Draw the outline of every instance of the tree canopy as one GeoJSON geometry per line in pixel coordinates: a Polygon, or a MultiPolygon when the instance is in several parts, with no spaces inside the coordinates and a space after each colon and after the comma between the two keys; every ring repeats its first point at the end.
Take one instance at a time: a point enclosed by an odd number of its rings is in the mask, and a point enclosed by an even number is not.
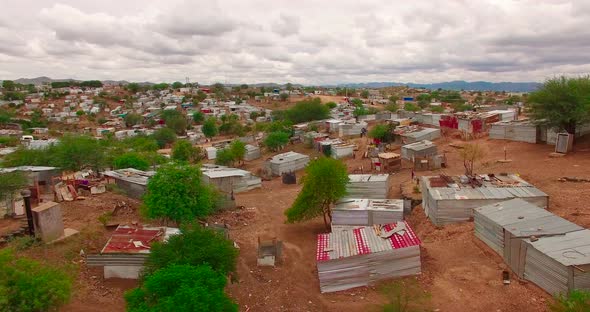
{"type": "Polygon", "coordinates": [[[287,217],[287,222],[291,223],[308,220],[318,216],[323,215],[326,228],[329,228],[328,218],[331,223],[331,205],[346,194],[346,186],[349,180],[346,166],[342,161],[331,158],[323,157],[309,163],[305,170],[305,175],[303,179],[303,187],[292,206],[284,212],[287,217]]]}
{"type": "Polygon", "coordinates": [[[181,135],[186,132],[188,123],[186,117],[180,112],[176,110],[164,110],[161,114],[162,119],[164,119],[166,126],[174,131],[176,134],[181,135]]]}
{"type": "Polygon", "coordinates": [[[201,112],[200,111],[193,113],[192,118],[193,116],[193,121],[198,124],[202,124],[205,119],[205,115],[201,112]]]}
{"type": "Polygon", "coordinates": [[[271,151],[275,151],[279,150],[286,145],[289,141],[289,134],[285,132],[281,131],[275,131],[277,132],[272,132],[267,135],[263,142],[265,146],[271,150],[271,151]]]}
{"type": "Polygon", "coordinates": [[[0,311],[7,311],[32,312],[57,310],[58,307],[68,302],[71,296],[72,280],[70,276],[60,269],[49,266],[27,258],[16,258],[11,249],[0,250],[0,275],[0,311]]]}
{"type": "Polygon", "coordinates": [[[203,123],[202,130],[203,134],[208,138],[211,138],[217,135],[218,131],[217,123],[215,118],[214,117],[210,117],[203,123]]]}
{"type": "Polygon", "coordinates": [[[143,120],[143,116],[140,115],[135,113],[129,113],[124,117],[125,124],[127,127],[131,127],[135,125],[141,124],[141,123],[143,120]]]}
{"type": "Polygon", "coordinates": [[[201,152],[200,148],[194,147],[189,141],[185,140],[178,140],[174,145],[172,149],[172,159],[178,161],[190,162],[192,163],[201,160],[201,152]]]}
{"type": "Polygon", "coordinates": [[[181,234],[170,237],[167,242],[156,242],[151,246],[150,253],[145,263],[146,273],[148,274],[171,265],[194,265],[192,266],[206,265],[210,266],[213,270],[225,276],[236,271],[236,263],[238,254],[238,250],[234,247],[233,242],[225,238],[221,231],[210,228],[205,228],[196,223],[190,223],[181,225],[181,234]]]}
{"type": "Polygon", "coordinates": [[[564,130],[573,135],[576,131],[576,127],[585,123],[590,122],[590,76],[571,78],[563,77],[554,78],[547,80],[540,89],[530,94],[527,101],[531,112],[531,116],[537,123],[546,125],[557,130],[564,130]]]}
{"type": "Polygon", "coordinates": [[[238,311],[238,307],[224,292],[226,278],[206,265],[195,266],[187,265],[172,265],[155,272],[147,277],[141,286],[126,293],[127,312],[199,312],[203,311],[222,312],[238,311]]]}
{"type": "Polygon", "coordinates": [[[201,170],[196,166],[183,164],[167,164],[160,167],[154,176],[150,178],[147,187],[147,191],[143,198],[144,202],[142,209],[143,214],[149,218],[161,218],[175,221],[176,222],[191,221],[197,218],[202,218],[208,216],[214,211],[216,199],[216,192],[212,187],[204,183],[201,178],[202,176],[201,170]]]}
{"type": "Polygon", "coordinates": [[[287,110],[281,111],[273,111],[273,116],[277,119],[286,119],[290,121],[295,124],[315,120],[320,120],[328,118],[330,114],[330,110],[327,106],[322,104],[320,98],[313,98],[315,99],[306,100],[298,102],[291,108],[287,110]]]}
{"type": "Polygon", "coordinates": [[[150,162],[147,159],[136,152],[128,152],[121,155],[114,159],[113,164],[115,169],[119,169],[132,168],[140,170],[148,170],[150,166],[150,162]]]}
{"type": "Polygon", "coordinates": [[[152,136],[156,141],[159,147],[163,149],[167,145],[171,144],[176,141],[176,136],[175,132],[171,129],[167,128],[163,128],[156,130],[152,135],[152,136]]]}

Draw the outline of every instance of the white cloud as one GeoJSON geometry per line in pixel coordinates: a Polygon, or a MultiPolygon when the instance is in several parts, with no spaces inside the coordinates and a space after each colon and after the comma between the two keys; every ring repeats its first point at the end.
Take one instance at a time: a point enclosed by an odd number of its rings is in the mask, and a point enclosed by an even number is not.
{"type": "Polygon", "coordinates": [[[538,81],[555,74],[580,74],[590,70],[590,8],[587,0],[537,0],[427,1],[389,1],[385,0],[357,1],[322,1],[254,0],[250,1],[228,0],[201,3],[185,0],[164,1],[116,0],[93,1],[87,0],[22,0],[5,7],[0,12],[0,79],[43,76],[85,79],[122,79],[139,81],[182,80],[187,76],[202,83],[221,82],[292,82],[309,84],[380,81],[431,82],[450,80],[538,81]]]}

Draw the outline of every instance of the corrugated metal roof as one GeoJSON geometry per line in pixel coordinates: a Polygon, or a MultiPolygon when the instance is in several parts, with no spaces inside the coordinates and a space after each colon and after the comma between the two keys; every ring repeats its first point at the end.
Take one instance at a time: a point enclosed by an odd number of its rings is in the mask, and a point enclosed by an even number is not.
{"type": "Polygon", "coordinates": [[[379,226],[365,226],[361,227],[341,226],[332,226],[332,233],[319,234],[317,238],[317,253],[316,257],[317,261],[325,261],[367,254],[383,252],[384,251],[405,248],[413,246],[419,246],[421,242],[409,225],[405,221],[379,226]],[[397,228],[402,231],[393,234],[387,238],[382,238],[377,232],[378,228],[382,234],[393,230],[397,228]]]}
{"type": "Polygon", "coordinates": [[[398,210],[403,211],[403,199],[344,199],[336,202],[334,209],[337,210],[374,210],[378,211],[391,210],[398,210]]]}
{"type": "Polygon", "coordinates": [[[388,180],[389,175],[387,174],[349,174],[349,182],[353,183],[360,182],[366,182],[370,181],[375,182],[384,182],[388,180]]]}
{"type": "Polygon", "coordinates": [[[296,160],[305,159],[309,159],[309,156],[302,154],[290,151],[285,153],[279,154],[272,157],[270,162],[273,163],[284,163],[296,160]]]}
{"type": "Polygon", "coordinates": [[[17,167],[0,168],[0,173],[5,173],[17,171],[30,171],[34,172],[47,171],[58,169],[57,167],[39,166],[20,166],[18,167],[17,167]]]}
{"type": "Polygon", "coordinates": [[[562,234],[574,231],[582,230],[583,228],[575,224],[557,216],[546,210],[532,204],[522,199],[514,199],[503,202],[477,208],[476,212],[487,218],[492,222],[502,227],[516,237],[540,236],[545,235],[562,234]]]}
{"type": "Polygon", "coordinates": [[[534,242],[527,240],[527,242],[540,252],[566,266],[577,265],[585,265],[590,264],[590,230],[583,230],[571,232],[561,236],[543,237],[534,242]]]}
{"type": "Polygon", "coordinates": [[[147,185],[149,178],[155,175],[155,171],[143,171],[132,168],[125,169],[121,169],[113,171],[107,171],[103,172],[103,175],[129,182],[142,185],[147,185]]]}
{"type": "Polygon", "coordinates": [[[155,227],[143,227],[143,228],[127,226],[119,226],[113,233],[109,240],[100,253],[103,254],[132,253],[149,253],[150,247],[151,244],[156,241],[164,241],[171,235],[180,233],[177,228],[155,227]]]}
{"type": "Polygon", "coordinates": [[[419,151],[432,148],[433,147],[437,148],[436,147],[436,145],[432,142],[428,140],[424,140],[413,143],[407,144],[402,146],[402,148],[409,149],[415,151],[419,151]]]}

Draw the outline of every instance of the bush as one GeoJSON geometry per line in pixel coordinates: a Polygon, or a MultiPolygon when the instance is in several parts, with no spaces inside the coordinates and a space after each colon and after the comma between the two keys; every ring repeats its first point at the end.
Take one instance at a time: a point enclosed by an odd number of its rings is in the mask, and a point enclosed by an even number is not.
{"type": "Polygon", "coordinates": [[[273,111],[273,116],[277,119],[286,119],[290,121],[295,124],[315,120],[320,120],[324,119],[329,118],[330,114],[330,110],[327,106],[322,104],[320,98],[315,99],[302,101],[298,102],[295,106],[290,109],[283,111],[273,111]]]}
{"type": "Polygon", "coordinates": [[[174,143],[176,140],[176,135],[174,131],[168,128],[161,128],[154,132],[152,136],[156,141],[159,147],[163,148],[170,144],[174,143]]]}
{"type": "Polygon", "coordinates": [[[115,169],[119,169],[132,168],[144,171],[149,169],[150,165],[147,159],[146,159],[139,154],[135,152],[129,152],[119,156],[113,161],[113,165],[115,169]]]}
{"type": "Polygon", "coordinates": [[[382,125],[377,125],[372,129],[368,132],[369,137],[381,140],[381,141],[385,141],[390,135],[390,130],[388,126],[386,125],[380,124],[382,125]]]}
{"type": "Polygon", "coordinates": [[[214,271],[208,266],[173,265],[157,271],[146,278],[141,286],[126,293],[127,312],[174,312],[179,311],[193,312],[207,311],[218,312],[238,311],[238,307],[224,292],[226,281],[224,276],[214,271]]]}
{"type": "Polygon", "coordinates": [[[19,141],[17,137],[0,137],[0,145],[9,146],[17,146],[19,142],[19,141]]]}
{"type": "Polygon", "coordinates": [[[329,109],[332,109],[337,107],[337,104],[334,102],[329,102],[325,104],[329,109]]]}
{"type": "Polygon", "coordinates": [[[205,119],[205,115],[201,112],[196,112],[192,115],[194,123],[201,124],[205,119]]]}
{"type": "Polygon", "coordinates": [[[147,187],[147,192],[144,196],[144,205],[142,209],[143,214],[149,218],[165,218],[176,222],[191,221],[196,218],[208,216],[213,212],[216,200],[216,193],[210,186],[205,184],[201,179],[202,175],[201,171],[197,166],[178,164],[168,164],[159,168],[154,176],[149,181],[147,187]]]}
{"type": "Polygon", "coordinates": [[[178,161],[191,162],[195,162],[201,160],[201,152],[200,148],[193,146],[189,141],[185,140],[178,140],[174,145],[172,149],[172,159],[178,161]]]}
{"type": "Polygon", "coordinates": [[[203,134],[208,138],[211,138],[217,135],[218,131],[218,130],[215,117],[210,117],[203,123],[202,130],[203,134]]]}
{"type": "Polygon", "coordinates": [[[232,164],[236,160],[234,155],[231,149],[227,148],[223,148],[225,149],[218,149],[216,155],[215,162],[217,165],[228,166],[232,164]]]}
{"type": "Polygon", "coordinates": [[[133,113],[129,113],[125,116],[124,120],[127,127],[132,127],[132,126],[140,124],[143,120],[143,118],[141,115],[133,113]]]}
{"type": "Polygon", "coordinates": [[[181,234],[172,236],[165,243],[155,242],[152,246],[147,260],[145,264],[145,273],[149,275],[151,273],[171,265],[191,265],[195,266],[204,265],[208,265],[217,272],[223,275],[236,272],[236,262],[238,254],[238,250],[234,247],[233,242],[225,238],[221,232],[208,228],[204,228],[197,224],[186,224],[181,226],[181,234]]]}
{"type": "Polygon", "coordinates": [[[264,145],[268,148],[273,151],[275,151],[279,150],[289,142],[289,134],[281,131],[276,131],[278,132],[273,132],[267,135],[267,136],[264,140],[264,145]]]}
{"type": "Polygon", "coordinates": [[[64,304],[69,300],[71,293],[71,278],[62,270],[45,265],[43,265],[36,261],[25,258],[16,258],[10,249],[0,250],[0,298],[0,311],[9,311],[30,312],[55,310],[60,306],[64,304]]]}
{"type": "Polygon", "coordinates": [[[235,140],[229,145],[229,149],[233,155],[234,161],[238,161],[239,162],[243,161],[244,158],[247,151],[246,148],[246,144],[243,142],[239,140],[235,140]]]}
{"type": "Polygon", "coordinates": [[[576,289],[571,291],[567,296],[562,294],[556,296],[554,304],[550,304],[550,310],[554,312],[583,312],[590,311],[590,292],[585,290],[580,290],[576,289]]]}
{"type": "Polygon", "coordinates": [[[405,103],[404,108],[404,110],[409,111],[415,112],[420,110],[420,107],[417,105],[413,103],[405,103]]]}
{"type": "Polygon", "coordinates": [[[185,133],[187,128],[188,123],[186,117],[180,112],[176,110],[164,110],[161,115],[162,119],[164,119],[166,126],[174,131],[176,134],[181,135],[185,133]]]}

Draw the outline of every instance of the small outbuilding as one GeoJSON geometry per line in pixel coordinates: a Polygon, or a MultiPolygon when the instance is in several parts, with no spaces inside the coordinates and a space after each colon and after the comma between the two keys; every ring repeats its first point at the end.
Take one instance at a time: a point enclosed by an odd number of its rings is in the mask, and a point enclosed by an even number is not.
{"type": "Polygon", "coordinates": [[[400,170],[402,167],[402,160],[400,155],[396,153],[388,152],[386,153],[379,153],[378,156],[379,163],[378,161],[379,170],[383,172],[391,173],[400,170]]]}
{"type": "Polygon", "coordinates": [[[498,175],[489,174],[485,175],[479,175],[474,178],[463,176],[421,176],[422,205],[426,214],[436,226],[471,220],[473,216],[473,210],[476,208],[497,203],[515,198],[520,198],[538,207],[546,209],[548,205],[548,195],[514,174],[508,174],[498,175]]]}
{"type": "Polygon", "coordinates": [[[261,152],[260,147],[249,144],[248,144],[244,147],[246,147],[246,153],[244,157],[245,162],[246,161],[250,161],[258,159],[261,157],[261,152]]]}
{"type": "Polygon", "coordinates": [[[401,146],[401,158],[412,161],[417,157],[421,158],[430,157],[437,155],[437,146],[432,142],[428,140],[419,141],[401,146]]]}
{"type": "Polygon", "coordinates": [[[337,202],[332,210],[332,226],[337,225],[366,226],[393,223],[403,221],[404,203],[403,199],[344,199],[337,202]]]}
{"type": "Polygon", "coordinates": [[[114,179],[116,184],[119,188],[123,189],[127,195],[133,198],[140,199],[145,193],[147,189],[147,185],[150,178],[155,175],[155,171],[143,171],[132,168],[128,168],[126,169],[122,169],[111,171],[107,171],[103,172],[103,175],[114,179]]]}
{"type": "Polygon", "coordinates": [[[389,192],[389,184],[390,174],[349,174],[349,181],[347,185],[347,191],[346,198],[350,199],[351,198],[380,199],[388,198],[389,192]]]}
{"type": "Polygon", "coordinates": [[[372,284],[383,279],[421,274],[420,247],[421,241],[406,222],[398,222],[379,226],[365,226],[361,227],[341,226],[333,226],[331,233],[319,234],[317,238],[316,258],[320,287],[322,293],[339,291],[372,284]]]}
{"type": "Polygon", "coordinates": [[[434,128],[422,128],[417,130],[401,134],[401,139],[404,144],[407,144],[425,140],[429,140],[431,141],[440,138],[441,134],[440,129],[434,128]]]}
{"type": "Polygon", "coordinates": [[[284,173],[288,173],[296,171],[302,169],[309,163],[310,159],[308,155],[306,155],[290,151],[285,153],[279,154],[272,157],[268,162],[269,162],[272,175],[276,176],[280,176],[284,173]]]}

